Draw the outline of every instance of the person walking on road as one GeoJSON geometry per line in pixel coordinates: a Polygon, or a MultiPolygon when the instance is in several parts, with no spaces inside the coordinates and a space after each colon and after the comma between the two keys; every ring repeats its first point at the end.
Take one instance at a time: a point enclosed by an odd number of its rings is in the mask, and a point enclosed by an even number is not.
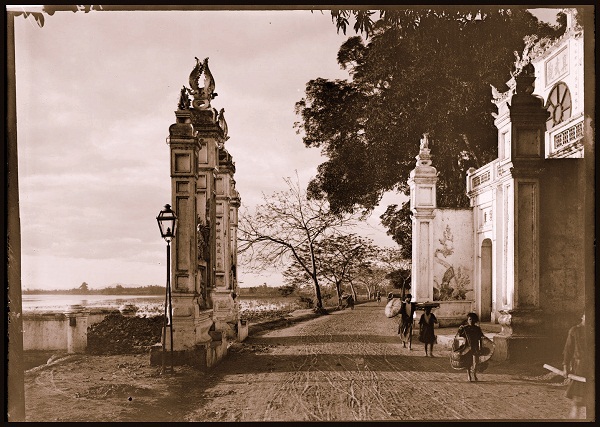
{"type": "MultiPolygon", "coordinates": [[[[563,376],[566,378],[568,374],[572,374],[585,377],[588,376],[586,370],[588,365],[585,361],[587,354],[587,347],[585,327],[585,313],[584,313],[579,324],[573,327],[569,330],[568,335],[563,352],[563,376]]],[[[585,402],[586,392],[586,383],[579,381],[571,380],[566,391],[566,397],[572,400],[572,409],[570,414],[570,418],[579,419],[586,419],[586,406],[585,402]]]]}
{"type": "Polygon", "coordinates": [[[458,330],[458,335],[466,339],[466,347],[468,350],[463,353],[464,358],[471,359],[471,366],[467,367],[468,379],[470,381],[478,381],[477,374],[477,368],[482,347],[484,335],[478,324],[479,320],[478,315],[472,312],[467,314],[466,325],[461,325],[458,330]]]}
{"type": "Polygon", "coordinates": [[[380,290],[377,290],[376,295],[376,299],[379,304],[381,301],[381,294],[380,290]]]}
{"type": "Polygon", "coordinates": [[[407,294],[404,301],[401,306],[400,311],[400,320],[398,332],[400,336],[404,349],[408,343],[409,350],[411,350],[412,344],[413,325],[413,321],[416,303],[411,302],[412,297],[411,294],[407,294]]]}
{"type": "Polygon", "coordinates": [[[421,315],[419,322],[420,331],[419,332],[419,339],[425,346],[425,356],[434,357],[433,352],[433,345],[436,341],[436,337],[434,331],[434,324],[438,323],[436,316],[431,312],[432,307],[428,306],[425,309],[425,313],[421,315]],[[428,355],[428,344],[430,349],[428,355]]]}

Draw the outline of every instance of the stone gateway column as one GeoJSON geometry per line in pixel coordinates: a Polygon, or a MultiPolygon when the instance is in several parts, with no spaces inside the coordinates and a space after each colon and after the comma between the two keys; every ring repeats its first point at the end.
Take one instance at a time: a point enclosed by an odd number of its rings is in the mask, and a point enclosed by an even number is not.
{"type": "Polygon", "coordinates": [[[436,197],[437,169],[431,165],[431,159],[428,138],[428,134],[424,134],[421,140],[419,153],[416,157],[416,167],[411,171],[408,182],[410,189],[410,207],[413,214],[412,221],[412,276],[411,293],[414,301],[433,301],[433,221],[437,204],[436,197]]]}
{"type": "Polygon", "coordinates": [[[226,352],[228,338],[236,338],[236,326],[239,315],[233,300],[235,285],[231,278],[232,259],[236,261],[237,242],[230,241],[230,211],[240,199],[234,184],[235,165],[223,145],[229,138],[223,108],[219,113],[210,103],[216,96],[214,79],[208,67],[208,58],[201,61],[196,57],[196,63],[189,77],[190,89],[184,86],[181,90],[176,116],[176,121],[169,129],[169,134],[172,205],[178,219],[177,233],[172,242],[172,257],[173,351],[177,353],[175,363],[183,362],[206,367],[217,362],[226,352]],[[223,305],[227,310],[223,314],[223,305]]]}
{"type": "Polygon", "coordinates": [[[539,283],[540,249],[539,245],[540,203],[540,176],[543,172],[545,123],[548,113],[544,108],[542,99],[532,94],[534,89],[535,71],[532,63],[527,63],[514,76],[514,93],[510,99],[505,97],[502,102],[508,103],[508,116],[499,132],[506,139],[506,147],[504,157],[508,160],[499,166],[499,173],[503,190],[501,203],[507,219],[500,224],[502,236],[510,236],[505,242],[503,257],[500,293],[501,300],[498,321],[502,326],[502,332],[494,338],[499,358],[511,358],[511,355],[525,354],[538,348],[542,340],[540,327],[543,321],[541,314],[539,296],[540,292],[539,283]]]}

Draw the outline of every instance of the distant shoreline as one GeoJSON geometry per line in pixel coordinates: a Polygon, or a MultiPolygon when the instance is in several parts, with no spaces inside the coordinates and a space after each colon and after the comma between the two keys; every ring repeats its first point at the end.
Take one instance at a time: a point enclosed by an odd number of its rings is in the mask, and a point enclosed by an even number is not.
{"type": "Polygon", "coordinates": [[[131,287],[125,287],[120,285],[119,285],[97,289],[85,289],[79,288],[58,290],[58,289],[51,290],[39,289],[27,289],[22,291],[22,295],[102,295],[163,295],[165,292],[165,287],[156,285],[131,287]]]}

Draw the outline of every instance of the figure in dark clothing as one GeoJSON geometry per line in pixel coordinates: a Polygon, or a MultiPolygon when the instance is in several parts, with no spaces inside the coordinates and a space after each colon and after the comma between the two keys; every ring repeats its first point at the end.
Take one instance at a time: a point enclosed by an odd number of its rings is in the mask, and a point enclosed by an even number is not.
{"type": "Polygon", "coordinates": [[[465,338],[468,350],[463,353],[464,357],[472,357],[472,362],[471,366],[467,368],[468,378],[469,381],[478,381],[477,374],[477,366],[479,362],[479,357],[482,347],[482,340],[484,335],[478,324],[479,323],[479,319],[476,313],[467,313],[467,325],[461,325],[458,330],[458,335],[465,338]]]}
{"type": "MultiPolygon", "coordinates": [[[[588,377],[587,369],[588,363],[586,363],[587,351],[587,346],[585,330],[585,313],[581,319],[581,323],[575,326],[570,329],[568,335],[563,352],[563,374],[566,378],[568,374],[572,374],[585,377],[588,377]]],[[[586,419],[586,407],[585,402],[586,392],[585,388],[587,383],[573,380],[570,380],[566,393],[566,397],[572,400],[573,405],[569,418],[586,419]]]]}
{"type": "Polygon", "coordinates": [[[419,332],[419,339],[425,346],[425,356],[434,357],[433,352],[433,344],[435,343],[436,337],[434,331],[434,324],[438,323],[436,316],[431,312],[432,308],[430,307],[425,307],[425,313],[421,315],[419,322],[420,331],[419,332]],[[430,349],[428,354],[428,344],[430,349]]]}
{"type": "Polygon", "coordinates": [[[414,313],[416,309],[416,303],[411,302],[412,297],[411,294],[407,294],[404,301],[401,306],[400,313],[400,321],[398,333],[399,333],[404,349],[408,343],[409,350],[411,350],[412,343],[413,325],[414,313]]]}

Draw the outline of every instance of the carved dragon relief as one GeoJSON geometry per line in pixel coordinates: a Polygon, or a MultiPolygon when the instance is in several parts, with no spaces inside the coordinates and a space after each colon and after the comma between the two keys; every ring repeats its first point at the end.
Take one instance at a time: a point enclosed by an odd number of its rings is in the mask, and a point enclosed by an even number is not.
{"type": "MultiPolygon", "coordinates": [[[[516,90],[516,78],[523,75],[534,75],[535,71],[531,62],[540,47],[537,36],[531,35],[523,38],[525,46],[521,54],[517,51],[513,52],[515,56],[514,71],[510,71],[511,79],[507,84],[510,88],[504,92],[500,92],[495,86],[490,84],[492,95],[492,102],[498,104],[515,94],[516,90]]],[[[545,44],[547,39],[543,39],[539,41],[545,44]]]]}
{"type": "Polygon", "coordinates": [[[225,119],[224,114],[224,108],[220,108],[222,109],[219,111],[218,122],[218,123],[223,132],[224,139],[226,142],[229,138],[228,133],[228,126],[225,119]]]}
{"type": "Polygon", "coordinates": [[[188,110],[190,107],[190,100],[188,94],[189,89],[184,86],[183,87],[180,92],[180,96],[178,104],[178,109],[181,110],[188,110]]]}
{"type": "Polygon", "coordinates": [[[210,108],[210,101],[216,97],[217,93],[214,92],[215,86],[215,82],[211,72],[210,71],[208,65],[208,58],[205,58],[202,63],[196,56],[196,63],[189,77],[189,83],[191,88],[189,92],[193,97],[192,107],[201,110],[206,110],[210,108]],[[203,87],[200,87],[200,80],[203,74],[204,76],[203,87]]]}
{"type": "Polygon", "coordinates": [[[210,232],[210,224],[208,219],[206,225],[198,215],[197,222],[197,226],[198,252],[198,256],[199,260],[209,261],[210,256],[209,246],[210,232]]]}

